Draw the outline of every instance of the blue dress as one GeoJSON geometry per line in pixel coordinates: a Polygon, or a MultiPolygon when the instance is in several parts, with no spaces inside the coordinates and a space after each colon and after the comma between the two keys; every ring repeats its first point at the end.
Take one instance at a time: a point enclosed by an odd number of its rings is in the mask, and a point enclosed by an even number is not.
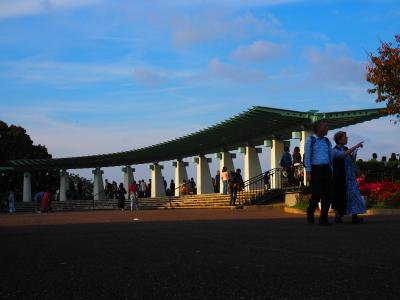
{"type": "Polygon", "coordinates": [[[356,176],[352,157],[349,155],[345,155],[344,151],[335,147],[332,151],[332,158],[339,157],[344,157],[345,168],[346,186],[346,198],[347,214],[362,214],[366,212],[366,209],[364,201],[361,196],[356,180],[356,176]]]}

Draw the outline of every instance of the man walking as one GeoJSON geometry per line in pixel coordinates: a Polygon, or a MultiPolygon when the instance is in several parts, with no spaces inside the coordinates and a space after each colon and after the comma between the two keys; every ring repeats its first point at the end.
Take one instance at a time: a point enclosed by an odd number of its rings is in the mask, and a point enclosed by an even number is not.
{"type": "Polygon", "coordinates": [[[331,225],[328,220],[328,214],[331,202],[332,165],[332,146],[329,140],[326,136],[328,132],[328,127],[326,121],[320,120],[314,124],[314,131],[315,135],[307,138],[305,146],[305,158],[306,178],[310,185],[312,194],[307,211],[307,221],[310,223],[314,223],[314,214],[319,202],[321,201],[321,212],[319,222],[320,225],[325,226],[331,225]]]}

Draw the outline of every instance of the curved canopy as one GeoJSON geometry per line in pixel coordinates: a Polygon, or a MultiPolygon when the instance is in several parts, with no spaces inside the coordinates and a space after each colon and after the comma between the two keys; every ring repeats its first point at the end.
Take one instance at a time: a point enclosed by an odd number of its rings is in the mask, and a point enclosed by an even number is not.
{"type": "Polygon", "coordinates": [[[215,125],[185,136],[155,145],[130,151],[99,155],[66,158],[46,159],[24,159],[7,161],[0,169],[74,169],[129,165],[158,162],[225,151],[234,150],[241,146],[249,145],[254,146],[263,144],[264,140],[275,138],[285,140],[290,139],[292,132],[311,128],[312,123],[319,119],[326,119],[331,130],[379,118],[383,115],[380,109],[371,109],[321,113],[314,111],[303,112],[256,106],[229,119],[215,125]]]}

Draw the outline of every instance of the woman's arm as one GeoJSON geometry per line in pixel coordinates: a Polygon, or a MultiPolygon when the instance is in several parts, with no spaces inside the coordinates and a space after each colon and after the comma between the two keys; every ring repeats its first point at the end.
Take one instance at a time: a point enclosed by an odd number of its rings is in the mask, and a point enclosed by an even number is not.
{"type": "Polygon", "coordinates": [[[350,155],[357,149],[363,147],[363,143],[358,143],[358,144],[349,149],[345,152],[345,155],[350,155]]]}

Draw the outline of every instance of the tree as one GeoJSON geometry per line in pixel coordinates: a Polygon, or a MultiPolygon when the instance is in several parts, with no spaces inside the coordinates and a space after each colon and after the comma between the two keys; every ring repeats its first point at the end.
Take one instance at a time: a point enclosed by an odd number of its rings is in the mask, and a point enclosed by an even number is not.
{"type": "Polygon", "coordinates": [[[376,102],[386,102],[386,113],[400,118],[400,35],[396,35],[394,44],[390,42],[382,42],[380,46],[377,50],[377,54],[369,53],[369,63],[367,67],[367,73],[366,77],[367,81],[374,85],[374,88],[368,89],[369,94],[377,94],[376,102]]]}
{"type": "MultiPolygon", "coordinates": [[[[9,160],[26,159],[40,159],[53,158],[44,145],[34,145],[32,140],[23,127],[12,125],[8,126],[5,122],[0,121],[0,166],[9,160]]],[[[48,170],[35,170],[31,171],[32,175],[32,192],[44,191],[45,190],[54,193],[59,187],[60,182],[58,169],[50,169],[48,170]]],[[[23,171],[16,171],[14,172],[0,172],[0,198],[5,197],[7,190],[13,190],[16,192],[17,200],[21,200],[22,195],[21,195],[23,179],[23,171]]],[[[71,180],[80,181],[84,185],[85,189],[91,189],[90,181],[77,175],[71,176],[71,180]]]]}

